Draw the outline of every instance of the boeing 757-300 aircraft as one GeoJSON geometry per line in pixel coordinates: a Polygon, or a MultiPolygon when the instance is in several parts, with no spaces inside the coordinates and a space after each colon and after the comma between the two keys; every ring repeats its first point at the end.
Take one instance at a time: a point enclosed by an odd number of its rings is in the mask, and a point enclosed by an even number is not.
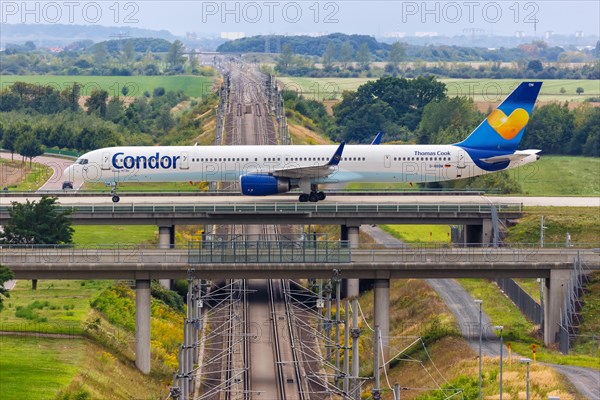
{"type": "MultiPolygon", "coordinates": [[[[325,200],[325,193],[317,189],[319,184],[347,182],[434,182],[466,178],[517,167],[536,161],[540,150],[517,150],[541,87],[542,82],[523,82],[462,142],[449,145],[348,145],[343,142],[339,145],[297,146],[129,146],[98,149],[85,154],[64,171],[70,179],[80,174],[88,182],[106,182],[114,187],[123,182],[177,182],[200,181],[240,182],[242,194],[250,196],[264,196],[287,192],[295,188],[300,188],[299,202],[325,200]]],[[[119,196],[113,191],[113,202],[119,202],[119,196]]]]}

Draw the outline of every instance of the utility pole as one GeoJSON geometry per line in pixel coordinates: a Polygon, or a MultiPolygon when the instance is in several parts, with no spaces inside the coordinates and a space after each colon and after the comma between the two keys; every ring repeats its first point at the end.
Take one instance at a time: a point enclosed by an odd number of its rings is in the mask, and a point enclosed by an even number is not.
{"type": "Polygon", "coordinates": [[[340,373],[340,344],[339,346],[340,338],[340,303],[341,299],[340,286],[339,270],[334,270],[334,276],[336,295],[336,309],[335,332],[335,361],[336,375],[334,379],[337,383],[340,373]]]}
{"type": "Polygon", "coordinates": [[[546,228],[546,227],[544,224],[544,217],[542,214],[540,224],[540,247],[543,248],[544,246],[544,242],[545,238],[544,231],[546,228]]]}
{"type": "Polygon", "coordinates": [[[359,386],[360,388],[359,375],[359,348],[360,328],[358,328],[358,308],[359,306],[357,297],[352,299],[352,329],[351,333],[352,337],[352,375],[353,379],[352,390],[352,395],[351,397],[355,400],[360,400],[360,393],[359,386]]]}
{"type": "Polygon", "coordinates": [[[350,369],[349,360],[350,356],[349,347],[349,337],[350,333],[349,320],[349,300],[345,300],[345,305],[344,328],[344,357],[343,364],[344,374],[343,391],[346,396],[350,395],[349,394],[350,382],[350,369]]]}
{"type": "MultiPolygon", "coordinates": [[[[327,340],[331,340],[332,318],[332,297],[331,299],[332,289],[331,280],[329,280],[325,287],[324,293],[326,297],[327,301],[326,319],[325,324],[325,329],[327,340]]],[[[332,349],[331,346],[326,346],[326,359],[331,360],[332,349]]]]}

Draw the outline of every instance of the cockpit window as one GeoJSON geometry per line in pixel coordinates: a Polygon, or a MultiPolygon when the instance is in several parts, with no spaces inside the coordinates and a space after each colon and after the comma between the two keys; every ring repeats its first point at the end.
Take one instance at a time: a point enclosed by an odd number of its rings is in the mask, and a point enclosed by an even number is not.
{"type": "Polygon", "coordinates": [[[83,158],[79,158],[78,160],[77,158],[76,164],[83,165],[88,164],[88,159],[83,158]]]}

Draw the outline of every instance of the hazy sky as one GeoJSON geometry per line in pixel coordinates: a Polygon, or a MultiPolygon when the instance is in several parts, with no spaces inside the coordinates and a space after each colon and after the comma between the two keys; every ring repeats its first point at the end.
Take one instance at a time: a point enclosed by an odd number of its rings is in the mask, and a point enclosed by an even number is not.
{"type": "Polygon", "coordinates": [[[383,35],[395,32],[401,32],[411,36],[418,32],[435,32],[448,35],[471,34],[474,28],[478,33],[512,35],[517,31],[522,31],[527,35],[533,35],[535,20],[538,36],[549,30],[559,34],[573,34],[577,31],[583,31],[587,35],[600,35],[600,0],[578,1],[469,1],[367,1],[363,0],[317,1],[313,0],[303,1],[170,1],[162,0],[140,1],[45,1],[29,2],[0,0],[1,23],[66,23],[114,25],[167,30],[179,36],[189,32],[218,36],[222,32],[243,32],[248,35],[259,34],[329,33],[336,32],[383,35]]]}

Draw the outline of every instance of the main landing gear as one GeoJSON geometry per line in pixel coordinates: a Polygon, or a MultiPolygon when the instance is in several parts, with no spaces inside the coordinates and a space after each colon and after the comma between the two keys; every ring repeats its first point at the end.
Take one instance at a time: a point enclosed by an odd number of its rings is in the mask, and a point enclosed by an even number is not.
{"type": "Polygon", "coordinates": [[[299,196],[299,202],[316,202],[324,200],[326,198],[326,194],[325,193],[321,191],[317,191],[317,185],[311,185],[311,193],[309,194],[304,193],[299,196]]]}

